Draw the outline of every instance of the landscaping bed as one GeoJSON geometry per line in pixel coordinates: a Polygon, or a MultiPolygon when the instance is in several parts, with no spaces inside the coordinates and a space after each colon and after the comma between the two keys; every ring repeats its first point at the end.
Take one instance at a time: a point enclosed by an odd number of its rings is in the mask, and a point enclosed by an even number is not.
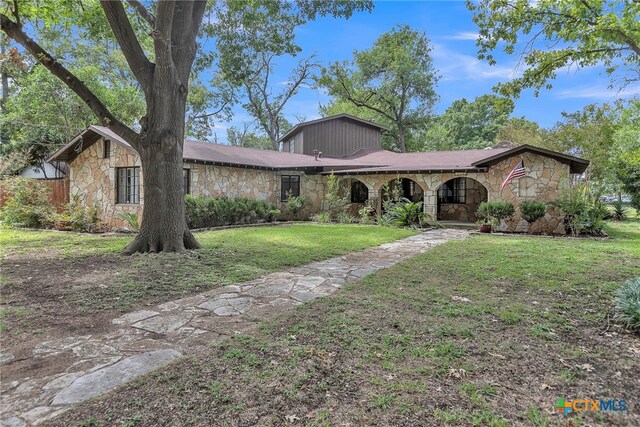
{"type": "Polygon", "coordinates": [[[414,426],[419,425],[639,425],[640,338],[622,329],[610,319],[613,295],[624,279],[640,275],[640,228],[637,223],[617,223],[608,228],[611,239],[534,239],[527,237],[474,236],[465,241],[446,243],[407,261],[271,321],[251,335],[242,335],[212,347],[208,353],[186,358],[93,401],[86,402],[49,424],[54,426],[159,425],[305,425],[309,426],[372,425],[414,426]],[[558,399],[625,399],[631,410],[624,412],[573,412],[566,417],[554,409],[558,399]]]}

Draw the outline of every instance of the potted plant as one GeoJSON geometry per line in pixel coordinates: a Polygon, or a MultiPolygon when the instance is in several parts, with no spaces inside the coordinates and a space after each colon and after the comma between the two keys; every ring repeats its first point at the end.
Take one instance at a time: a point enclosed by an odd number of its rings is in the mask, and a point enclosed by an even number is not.
{"type": "Polygon", "coordinates": [[[496,200],[497,201],[482,202],[478,208],[476,214],[479,219],[480,227],[480,232],[487,233],[491,232],[492,228],[498,226],[502,221],[512,217],[516,211],[512,203],[500,200],[496,200]]]}

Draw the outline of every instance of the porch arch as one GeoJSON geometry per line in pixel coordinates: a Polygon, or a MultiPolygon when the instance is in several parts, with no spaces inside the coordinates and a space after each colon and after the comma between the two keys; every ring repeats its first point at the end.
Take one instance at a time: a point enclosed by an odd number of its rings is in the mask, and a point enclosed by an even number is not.
{"type": "MultiPolygon", "coordinates": [[[[378,197],[381,204],[388,197],[392,197],[396,201],[405,198],[413,202],[424,202],[425,189],[419,182],[410,178],[400,176],[396,178],[388,180],[383,184],[380,187],[378,191],[378,197]]],[[[382,209],[379,210],[381,213],[382,209]]]]}
{"type": "Polygon", "coordinates": [[[478,180],[468,177],[455,177],[444,182],[436,189],[436,216],[438,220],[447,220],[463,222],[475,222],[477,219],[476,212],[480,203],[487,201],[489,192],[486,186],[478,180]]]}

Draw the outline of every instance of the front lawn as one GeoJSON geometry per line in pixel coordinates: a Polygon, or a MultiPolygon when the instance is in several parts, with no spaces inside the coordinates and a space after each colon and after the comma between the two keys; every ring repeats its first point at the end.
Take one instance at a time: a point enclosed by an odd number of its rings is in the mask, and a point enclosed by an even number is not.
{"type": "Polygon", "coordinates": [[[111,319],[133,309],[175,299],[219,286],[253,279],[261,275],[381,244],[411,235],[413,231],[383,227],[362,227],[351,225],[329,226],[305,224],[301,225],[244,228],[196,233],[204,249],[184,254],[141,254],[123,257],[120,252],[133,236],[105,236],[47,231],[32,231],[0,229],[0,249],[3,259],[0,316],[0,328],[2,332],[2,346],[6,349],[15,345],[26,346],[45,337],[96,333],[109,326],[111,319]]]}
{"type": "Polygon", "coordinates": [[[309,426],[535,425],[640,425],[640,338],[625,332],[610,321],[611,295],[624,279],[640,275],[640,230],[638,223],[612,223],[608,230],[612,239],[579,239],[514,236],[473,236],[465,241],[450,242],[283,315],[249,335],[241,335],[212,347],[208,353],[183,359],[96,400],[85,402],[50,424],[56,426],[158,425],[309,426]],[[559,399],[623,399],[631,409],[627,412],[571,413],[567,419],[553,408],[559,399]]]}

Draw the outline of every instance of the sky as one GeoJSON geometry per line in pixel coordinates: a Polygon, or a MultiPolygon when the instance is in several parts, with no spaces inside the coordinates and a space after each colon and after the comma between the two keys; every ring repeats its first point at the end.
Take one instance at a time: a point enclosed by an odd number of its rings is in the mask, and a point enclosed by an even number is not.
{"type": "MultiPolygon", "coordinates": [[[[376,3],[372,13],[362,12],[356,13],[349,19],[321,18],[297,29],[297,42],[303,50],[298,58],[282,57],[276,62],[278,66],[275,84],[285,81],[299,59],[315,52],[319,61],[325,66],[334,61],[352,59],[353,51],[368,49],[377,38],[397,25],[407,24],[414,29],[425,33],[432,43],[434,64],[441,76],[437,89],[440,99],[435,111],[440,114],[454,101],[461,98],[473,99],[484,94],[492,93],[492,88],[499,82],[508,81],[517,71],[518,56],[496,52],[497,65],[491,66],[485,61],[478,60],[475,42],[478,29],[463,1],[381,1],[376,3]]],[[[586,69],[559,71],[552,90],[543,90],[537,98],[533,96],[533,90],[525,90],[515,102],[514,116],[523,116],[538,123],[544,127],[550,127],[562,119],[561,111],[574,112],[589,104],[607,102],[640,94],[640,85],[629,86],[622,92],[615,88],[608,89],[610,80],[604,71],[604,67],[594,67],[586,69]]],[[[285,117],[295,125],[298,116],[308,120],[320,118],[318,106],[326,103],[331,99],[322,91],[303,87],[285,108],[285,117]]],[[[226,128],[230,126],[242,126],[242,122],[252,122],[251,117],[240,107],[235,107],[233,120],[229,123],[217,123],[215,131],[218,142],[226,143],[226,128]]]]}

